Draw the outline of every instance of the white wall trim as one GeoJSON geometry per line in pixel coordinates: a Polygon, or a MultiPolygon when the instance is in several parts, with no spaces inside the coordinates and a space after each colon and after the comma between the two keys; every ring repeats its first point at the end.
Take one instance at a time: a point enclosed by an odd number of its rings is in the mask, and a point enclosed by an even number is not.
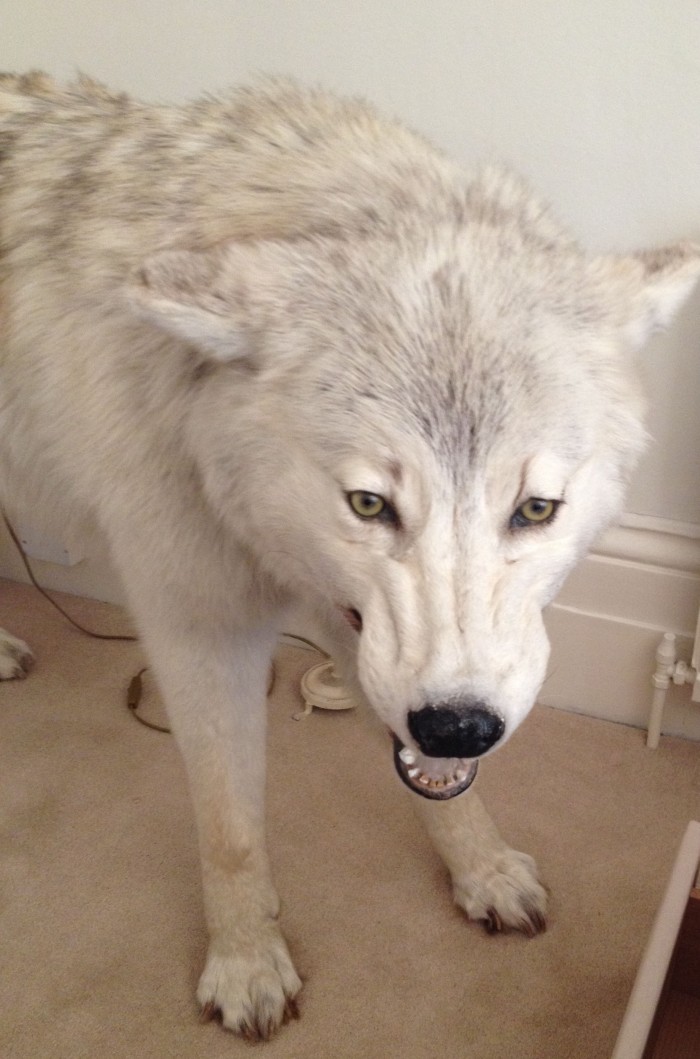
{"type": "MultiPolygon", "coordinates": [[[[568,580],[555,603],[548,607],[545,618],[552,645],[550,672],[539,699],[543,704],[645,728],[650,707],[656,646],[666,630],[677,633],[679,656],[689,662],[700,605],[700,542],[699,527],[632,516],[632,522],[610,529],[568,580]]],[[[663,731],[700,740],[700,707],[690,701],[690,686],[670,689],[663,731]]]]}
{"type": "Polygon", "coordinates": [[[672,534],[693,539],[700,539],[700,524],[668,519],[657,516],[629,512],[625,512],[618,521],[620,526],[642,529],[648,529],[652,531],[672,534]]]}
{"type": "Polygon", "coordinates": [[[700,526],[660,519],[626,515],[620,524],[609,529],[593,548],[593,554],[610,558],[650,564],[680,570],[700,572],[700,526]]]}

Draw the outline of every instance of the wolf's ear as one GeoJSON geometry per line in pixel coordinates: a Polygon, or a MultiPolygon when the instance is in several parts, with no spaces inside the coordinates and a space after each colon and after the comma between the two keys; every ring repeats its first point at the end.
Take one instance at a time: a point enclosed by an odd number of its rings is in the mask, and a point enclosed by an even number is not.
{"type": "Polygon", "coordinates": [[[590,265],[590,273],[594,282],[602,290],[604,298],[611,303],[624,339],[635,348],[641,346],[651,334],[668,326],[700,276],[700,245],[689,243],[679,243],[649,251],[644,251],[628,257],[605,257],[594,259],[590,265]]]}
{"type": "Polygon", "coordinates": [[[160,252],[147,260],[127,288],[126,295],[131,308],[140,316],[151,321],[177,337],[185,340],[221,362],[243,358],[254,353],[253,330],[251,325],[249,288],[254,281],[256,257],[252,247],[242,244],[234,247],[226,245],[201,252],[178,250],[160,252]]]}

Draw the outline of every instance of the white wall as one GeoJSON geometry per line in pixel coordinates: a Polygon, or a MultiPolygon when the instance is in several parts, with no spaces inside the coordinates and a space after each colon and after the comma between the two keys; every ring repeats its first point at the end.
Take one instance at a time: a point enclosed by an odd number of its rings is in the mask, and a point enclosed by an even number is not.
{"type": "MultiPolygon", "coordinates": [[[[524,171],[587,245],[596,250],[622,249],[687,236],[700,239],[700,9],[697,0],[149,0],[147,0],[3,0],[0,9],[0,69],[41,68],[65,77],[80,69],[149,99],[177,100],[247,79],[258,71],[288,73],[347,92],[365,95],[387,110],[398,114],[465,163],[498,156],[524,171]]],[[[700,447],[700,294],[696,296],[671,334],[657,339],[642,359],[652,401],[650,425],[655,440],[635,480],[628,509],[655,527],[700,534],[700,490],[697,467],[700,447]]],[[[84,566],[79,582],[46,569],[45,578],[84,590],[86,580],[104,595],[113,594],[99,564],[84,566]]],[[[0,571],[17,572],[0,534],[0,571]]]]}

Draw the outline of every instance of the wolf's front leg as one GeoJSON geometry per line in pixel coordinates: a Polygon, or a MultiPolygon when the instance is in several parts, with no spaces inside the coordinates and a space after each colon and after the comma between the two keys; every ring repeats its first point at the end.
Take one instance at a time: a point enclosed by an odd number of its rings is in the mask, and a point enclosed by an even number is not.
{"type": "Polygon", "coordinates": [[[182,630],[175,620],[166,628],[145,626],[146,644],[168,707],[168,714],[186,764],[200,843],[206,918],[210,936],[208,956],[197,993],[205,1019],[220,1014],[225,1027],[251,1039],[267,1038],[296,1011],[294,1000],[301,987],[278,924],[279,901],[272,882],[265,847],[264,811],[266,703],[266,688],[276,631],[270,628],[237,632],[230,641],[216,628],[182,630]]]}
{"type": "Polygon", "coordinates": [[[418,797],[416,807],[424,820],[433,843],[450,871],[455,902],[474,920],[483,922],[489,932],[516,929],[532,936],[545,929],[547,894],[538,877],[535,863],[530,856],[512,849],[504,842],[478,796],[472,790],[447,801],[433,801],[418,797]]]}

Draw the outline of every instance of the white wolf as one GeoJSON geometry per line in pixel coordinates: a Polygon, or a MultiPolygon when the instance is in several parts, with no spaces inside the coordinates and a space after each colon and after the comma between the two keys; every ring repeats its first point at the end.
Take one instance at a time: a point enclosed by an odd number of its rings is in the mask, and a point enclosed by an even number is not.
{"type": "MultiPolygon", "coordinates": [[[[279,81],[179,108],[143,106],[87,80],[63,89],[39,74],[0,81],[0,431],[3,504],[72,513],[77,506],[92,513],[106,537],[160,684],[188,771],[200,839],[210,950],[197,995],[202,1006],[243,1035],[267,1037],[292,1013],[300,984],[278,925],[278,906],[264,847],[265,691],[271,655],[288,607],[301,596],[316,606],[365,696],[393,734],[395,767],[423,809],[432,837],[451,870],[456,900],[472,918],[532,933],[543,927],[546,897],[531,858],[507,847],[468,787],[478,758],[504,742],[528,713],[544,676],[548,650],[540,612],[592,539],[619,509],[625,481],[643,443],[642,406],[630,355],[653,328],[666,324],[700,270],[700,252],[685,244],[625,258],[589,259],[515,176],[492,168],[470,178],[418,137],[363,105],[279,81]]],[[[2,634],[0,676],[21,675],[29,660],[27,646],[2,634]]]]}

